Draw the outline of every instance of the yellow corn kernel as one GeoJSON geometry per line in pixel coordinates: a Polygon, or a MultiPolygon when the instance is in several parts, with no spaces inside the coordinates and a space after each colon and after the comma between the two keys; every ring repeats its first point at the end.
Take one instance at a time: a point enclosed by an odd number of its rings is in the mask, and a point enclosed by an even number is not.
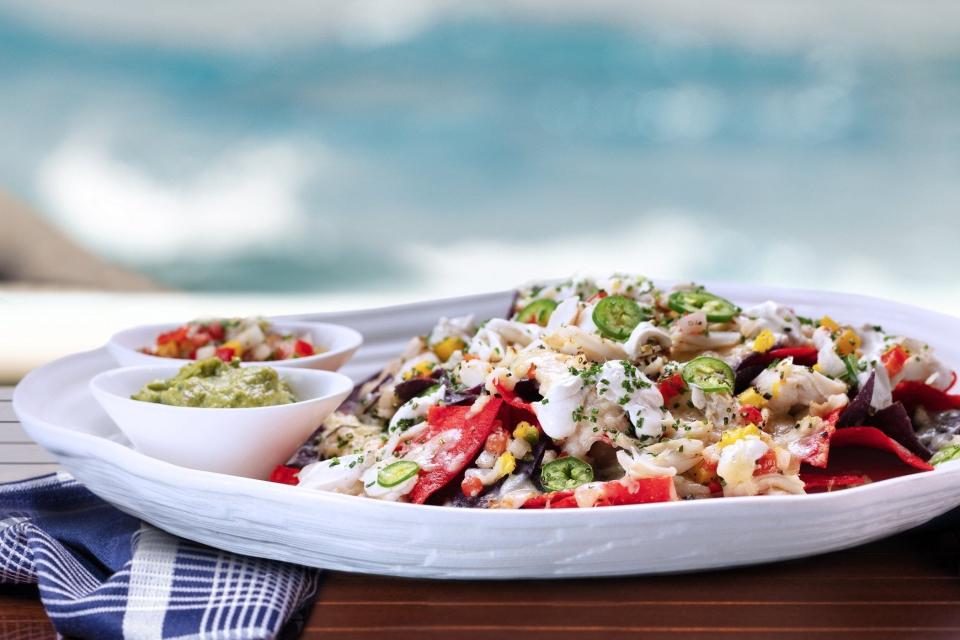
{"type": "Polygon", "coordinates": [[[819,363],[817,363],[813,365],[812,370],[813,370],[819,373],[823,373],[823,369],[819,363]]]}
{"type": "Polygon", "coordinates": [[[738,395],[737,397],[741,405],[748,405],[758,408],[762,408],[767,405],[767,401],[753,386],[738,395]]]}
{"type": "Polygon", "coordinates": [[[517,425],[513,432],[514,439],[522,439],[534,446],[539,440],[539,431],[535,426],[525,421],[520,421],[517,425]]]}
{"type": "Polygon", "coordinates": [[[781,391],[781,384],[779,380],[774,382],[771,388],[771,395],[774,399],[779,396],[781,391]]]}
{"type": "Polygon", "coordinates": [[[826,315],[821,318],[819,322],[819,326],[828,328],[831,332],[835,332],[840,329],[840,325],[827,315],[826,315]]]}
{"type": "Polygon", "coordinates": [[[771,349],[775,345],[776,340],[772,332],[768,329],[764,329],[756,337],[753,344],[753,351],[763,353],[771,349]]]}
{"type": "Polygon", "coordinates": [[[723,448],[737,441],[745,438],[748,436],[755,436],[760,437],[761,432],[757,426],[752,424],[750,424],[745,426],[729,430],[724,432],[719,443],[719,448],[723,448]]]}
{"type": "Polygon", "coordinates": [[[432,346],[433,351],[441,361],[445,362],[451,357],[453,353],[459,350],[463,350],[466,346],[465,342],[460,337],[452,336],[444,339],[432,346]]]}
{"type": "Polygon", "coordinates": [[[516,469],[516,459],[510,452],[506,452],[499,456],[494,466],[498,479],[511,473],[516,469]]]}
{"type": "Polygon", "coordinates": [[[235,340],[231,340],[224,343],[220,348],[229,348],[234,350],[235,357],[241,357],[244,351],[243,347],[241,343],[235,340]]]}
{"type": "Polygon", "coordinates": [[[693,478],[697,483],[704,484],[708,484],[716,478],[715,472],[708,470],[703,464],[699,464],[693,471],[693,478]]]}
{"type": "Polygon", "coordinates": [[[409,369],[402,376],[405,381],[416,377],[422,377],[429,376],[435,365],[435,363],[430,361],[422,361],[409,369]]]}
{"type": "Polygon", "coordinates": [[[844,356],[852,354],[858,350],[862,343],[858,334],[848,327],[840,335],[836,341],[836,348],[839,355],[844,356]]]}

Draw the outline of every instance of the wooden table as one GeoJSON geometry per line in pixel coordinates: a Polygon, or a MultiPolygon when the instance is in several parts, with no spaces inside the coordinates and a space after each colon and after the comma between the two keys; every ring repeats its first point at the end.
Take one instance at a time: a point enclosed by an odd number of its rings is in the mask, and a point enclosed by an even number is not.
{"type": "MultiPolygon", "coordinates": [[[[689,638],[785,639],[832,638],[879,640],[886,638],[960,638],[960,535],[942,527],[922,529],[847,551],[812,558],[748,568],[683,575],[568,581],[444,582],[393,579],[328,572],[302,637],[437,640],[442,639],[517,638],[521,640],[643,637],[647,640],[689,638]]],[[[0,479],[9,480],[52,471],[57,465],[24,436],[9,406],[10,388],[0,388],[0,479]]],[[[55,637],[33,587],[0,587],[0,638],[24,640],[55,637]]]]}

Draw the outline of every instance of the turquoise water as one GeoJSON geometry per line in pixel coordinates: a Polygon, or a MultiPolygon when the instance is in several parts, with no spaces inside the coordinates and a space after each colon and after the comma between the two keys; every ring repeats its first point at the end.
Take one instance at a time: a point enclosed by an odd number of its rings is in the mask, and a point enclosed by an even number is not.
{"type": "Polygon", "coordinates": [[[914,291],[957,293],[960,181],[960,49],[913,55],[826,47],[763,49],[738,43],[592,23],[545,23],[476,19],[441,22],[396,43],[361,47],[332,41],[253,49],[180,47],[51,32],[0,13],[0,168],[5,184],[90,249],[175,287],[193,290],[323,291],[362,287],[372,290],[436,283],[515,279],[609,266],[667,276],[764,281],[901,295],[914,291]]]}

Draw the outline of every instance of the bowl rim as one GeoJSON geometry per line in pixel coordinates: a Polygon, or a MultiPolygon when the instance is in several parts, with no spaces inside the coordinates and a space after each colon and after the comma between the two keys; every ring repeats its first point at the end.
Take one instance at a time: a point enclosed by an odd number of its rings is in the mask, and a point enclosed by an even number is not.
{"type": "MultiPolygon", "coordinates": [[[[326,322],[315,322],[304,320],[290,320],[265,316],[273,326],[326,331],[334,336],[334,348],[310,356],[280,360],[252,361],[241,362],[243,366],[257,365],[276,366],[284,368],[308,368],[303,366],[291,367],[288,363],[295,362],[304,364],[334,359],[359,348],[364,342],[363,335],[358,331],[346,325],[326,322]],[[336,346],[338,339],[342,341],[342,345],[336,346]]],[[[145,331],[161,333],[165,330],[170,330],[186,324],[186,322],[170,322],[136,325],[122,329],[112,334],[106,343],[108,347],[118,349],[143,358],[149,358],[161,363],[188,363],[196,360],[164,357],[142,352],[121,342],[126,335],[134,332],[145,331]]]]}
{"type": "Polygon", "coordinates": [[[294,368],[278,370],[278,374],[283,378],[288,372],[295,376],[328,378],[343,385],[344,389],[337,389],[324,395],[298,400],[292,403],[253,407],[197,407],[181,406],[135,400],[129,397],[104,388],[101,383],[106,379],[151,370],[166,370],[171,373],[175,373],[182,367],[175,365],[149,365],[118,367],[100,372],[88,381],[87,386],[99,403],[101,394],[126,403],[135,403],[139,407],[153,407],[157,410],[194,411],[198,410],[211,411],[236,411],[241,410],[249,413],[276,410],[326,401],[342,393],[348,396],[354,387],[354,382],[347,376],[336,371],[321,370],[306,368],[294,368]]]}

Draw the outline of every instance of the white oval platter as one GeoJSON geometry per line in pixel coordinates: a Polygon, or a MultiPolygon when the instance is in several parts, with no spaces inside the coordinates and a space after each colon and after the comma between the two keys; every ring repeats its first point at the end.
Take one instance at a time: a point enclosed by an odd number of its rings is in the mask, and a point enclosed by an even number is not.
{"type": "MultiPolygon", "coordinates": [[[[623,575],[700,570],[795,558],[853,546],[909,529],[960,505],[960,463],[948,463],[935,470],[833,493],[804,496],[749,497],[577,510],[531,511],[461,509],[393,503],[315,491],[179,467],[146,456],[132,449],[88,391],[87,383],[95,374],[117,366],[105,349],[66,357],[29,373],[14,393],[14,408],[28,433],[86,486],[121,509],[174,534],[229,551],[337,570],[412,577],[464,579],[543,578],[623,575]]],[[[928,341],[948,365],[960,366],[960,319],[899,304],[851,295],[771,288],[711,285],[710,289],[745,306],[771,299],[793,306],[800,315],[828,314],[850,323],[868,322],[928,341]]],[[[341,323],[362,331],[366,344],[342,371],[357,381],[373,373],[412,336],[427,333],[439,316],[475,313],[479,319],[504,314],[511,301],[510,291],[382,309],[310,316],[303,319],[341,323]]]]}

